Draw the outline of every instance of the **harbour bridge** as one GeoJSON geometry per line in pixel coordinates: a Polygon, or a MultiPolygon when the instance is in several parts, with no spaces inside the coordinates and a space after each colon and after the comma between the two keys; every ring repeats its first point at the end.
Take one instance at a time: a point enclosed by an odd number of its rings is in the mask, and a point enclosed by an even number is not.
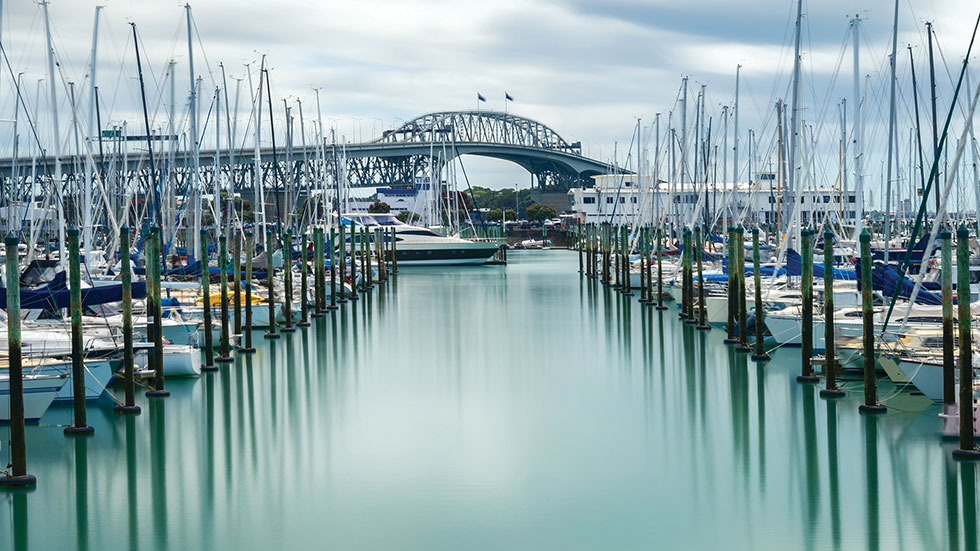
{"type": "MultiPolygon", "coordinates": [[[[272,146],[260,148],[258,152],[248,147],[220,148],[200,151],[196,163],[186,143],[187,137],[152,135],[155,173],[151,175],[146,135],[126,136],[120,128],[103,129],[97,137],[89,140],[92,166],[103,178],[107,196],[118,195],[120,199],[144,196],[152,183],[167,182],[168,192],[178,197],[187,194],[193,167],[197,163],[202,193],[213,190],[217,175],[226,191],[229,185],[247,197],[257,188],[268,194],[280,194],[288,187],[299,195],[328,181],[345,182],[351,187],[414,186],[431,177],[439,178],[443,168],[459,156],[474,155],[511,161],[527,170],[540,189],[563,191],[586,184],[591,176],[611,171],[608,164],[583,156],[580,142],[570,142],[540,122],[509,113],[473,110],[428,113],[382,134],[379,138],[363,143],[297,143],[291,121],[272,146]]],[[[0,175],[8,200],[25,201],[49,190],[57,166],[63,174],[61,196],[81,197],[80,189],[86,178],[86,156],[76,154],[56,158],[51,155],[0,159],[0,175]]],[[[267,128],[262,135],[271,136],[267,128]]]]}

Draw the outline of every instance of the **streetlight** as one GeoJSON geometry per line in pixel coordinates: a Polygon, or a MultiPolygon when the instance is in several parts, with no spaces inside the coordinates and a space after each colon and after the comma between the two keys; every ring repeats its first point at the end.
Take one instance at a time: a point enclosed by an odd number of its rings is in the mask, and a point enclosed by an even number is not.
{"type": "Polygon", "coordinates": [[[362,134],[361,127],[361,119],[355,116],[352,120],[352,134],[355,141],[360,142],[359,135],[362,134]],[[355,121],[357,125],[357,131],[356,133],[354,125],[355,121]]]}

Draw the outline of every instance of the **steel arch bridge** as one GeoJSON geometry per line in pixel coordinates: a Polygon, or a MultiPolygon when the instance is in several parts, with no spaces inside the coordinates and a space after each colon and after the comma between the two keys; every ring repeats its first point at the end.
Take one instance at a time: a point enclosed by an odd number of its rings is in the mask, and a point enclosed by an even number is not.
{"type": "Polygon", "coordinates": [[[570,143],[549,127],[539,122],[513,114],[490,111],[446,111],[426,114],[406,123],[397,129],[385,131],[381,137],[366,145],[368,149],[383,148],[383,152],[373,153],[362,167],[368,168],[372,162],[380,162],[382,170],[395,168],[398,183],[406,183],[419,176],[406,167],[428,167],[429,162],[446,163],[461,155],[474,155],[502,159],[519,165],[536,177],[540,187],[558,188],[564,190],[581,185],[591,176],[609,171],[609,165],[582,156],[580,142],[570,143]]]}
{"type": "MultiPolygon", "coordinates": [[[[240,148],[199,151],[198,167],[201,196],[213,190],[217,181],[254,200],[253,190],[264,189],[266,206],[283,200],[286,188],[294,190],[292,204],[313,188],[337,189],[340,181],[357,188],[416,185],[430,177],[446,178],[442,170],[458,156],[474,155],[511,161],[527,170],[540,189],[563,191],[588,183],[591,176],[611,171],[611,165],[581,155],[581,142],[570,142],[540,122],[509,113],[475,110],[434,112],[419,117],[368,142],[351,144],[299,143],[290,131],[278,138],[278,147],[240,148]]],[[[190,186],[193,161],[187,147],[175,147],[166,139],[154,134],[155,173],[151,174],[144,136],[122,136],[118,128],[110,130],[109,137],[90,139],[104,153],[93,155],[93,168],[101,174],[102,189],[95,199],[117,205],[148,195],[151,185],[163,185],[171,198],[195,198],[190,186]]],[[[29,201],[40,195],[80,199],[86,182],[85,157],[67,155],[58,159],[63,176],[59,190],[53,190],[56,159],[50,154],[32,158],[0,159],[0,181],[7,201],[29,201]]],[[[187,136],[177,136],[181,143],[187,144],[187,136]]]]}

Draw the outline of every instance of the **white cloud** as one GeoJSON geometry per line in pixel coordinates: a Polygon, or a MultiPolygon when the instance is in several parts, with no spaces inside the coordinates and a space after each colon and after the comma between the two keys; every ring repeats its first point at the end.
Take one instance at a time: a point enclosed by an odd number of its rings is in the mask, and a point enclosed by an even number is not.
{"type": "MultiPolygon", "coordinates": [[[[663,0],[597,2],[578,0],[468,2],[429,0],[312,3],[296,0],[267,3],[214,0],[194,2],[196,69],[206,80],[204,96],[209,98],[214,88],[207,71],[223,61],[231,77],[243,75],[242,63],[267,53],[277,111],[283,97],[301,97],[308,120],[315,118],[312,87],[320,87],[325,121],[352,139],[362,139],[427,111],[474,108],[477,90],[491,100],[480,107],[501,108],[504,89],[517,98],[509,107],[610,155],[614,141],[628,142],[636,117],[652,120],[654,113],[673,109],[681,74],[709,84],[710,107],[732,101],[735,65],[741,63],[748,83],[744,105],[755,106],[743,115],[743,128],[761,129],[775,90],[784,91],[790,62],[793,3],[786,0],[739,2],[719,0],[680,3],[663,0]]],[[[108,119],[138,121],[138,90],[128,21],[136,22],[145,47],[151,106],[169,91],[160,87],[168,58],[176,58],[178,111],[185,101],[188,85],[185,21],[181,4],[133,1],[109,3],[104,10],[99,53],[99,82],[108,119]]],[[[824,94],[835,70],[850,13],[861,12],[865,18],[866,70],[881,80],[890,29],[891,2],[813,1],[807,2],[805,53],[808,84],[817,95],[824,94]]],[[[33,105],[36,80],[46,77],[44,38],[39,6],[24,1],[3,3],[2,40],[16,72],[25,71],[25,96],[33,105]]],[[[50,6],[57,51],[67,79],[84,82],[95,2],[56,0],[50,6]]],[[[976,6],[961,0],[902,6],[902,41],[922,42],[921,22],[934,19],[951,64],[965,47],[976,6]]],[[[0,119],[11,118],[14,104],[9,75],[5,69],[0,82],[0,119]]],[[[846,55],[834,95],[848,94],[850,59],[846,55]]],[[[0,123],[0,150],[10,152],[10,123],[0,123]]],[[[42,139],[50,140],[45,106],[38,115],[42,139]]],[[[243,89],[241,119],[248,117],[248,91],[243,89]]],[[[62,125],[71,123],[62,91],[62,125]]],[[[163,121],[164,104],[155,119],[163,121]]]]}

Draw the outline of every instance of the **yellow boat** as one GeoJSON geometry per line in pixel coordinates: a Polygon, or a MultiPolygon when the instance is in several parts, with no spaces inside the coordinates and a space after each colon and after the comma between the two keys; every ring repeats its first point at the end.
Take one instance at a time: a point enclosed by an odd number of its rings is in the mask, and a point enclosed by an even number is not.
{"type": "MultiPolygon", "coordinates": [[[[221,292],[210,294],[210,304],[212,307],[221,305],[221,292]]],[[[267,303],[267,298],[253,294],[251,298],[253,305],[258,304],[267,303]]],[[[199,304],[203,304],[204,300],[203,296],[195,299],[195,302],[199,304]]],[[[229,292],[228,299],[231,304],[234,300],[234,294],[229,292]]],[[[245,302],[245,296],[243,292],[241,295],[241,300],[244,305],[245,302]]]]}

